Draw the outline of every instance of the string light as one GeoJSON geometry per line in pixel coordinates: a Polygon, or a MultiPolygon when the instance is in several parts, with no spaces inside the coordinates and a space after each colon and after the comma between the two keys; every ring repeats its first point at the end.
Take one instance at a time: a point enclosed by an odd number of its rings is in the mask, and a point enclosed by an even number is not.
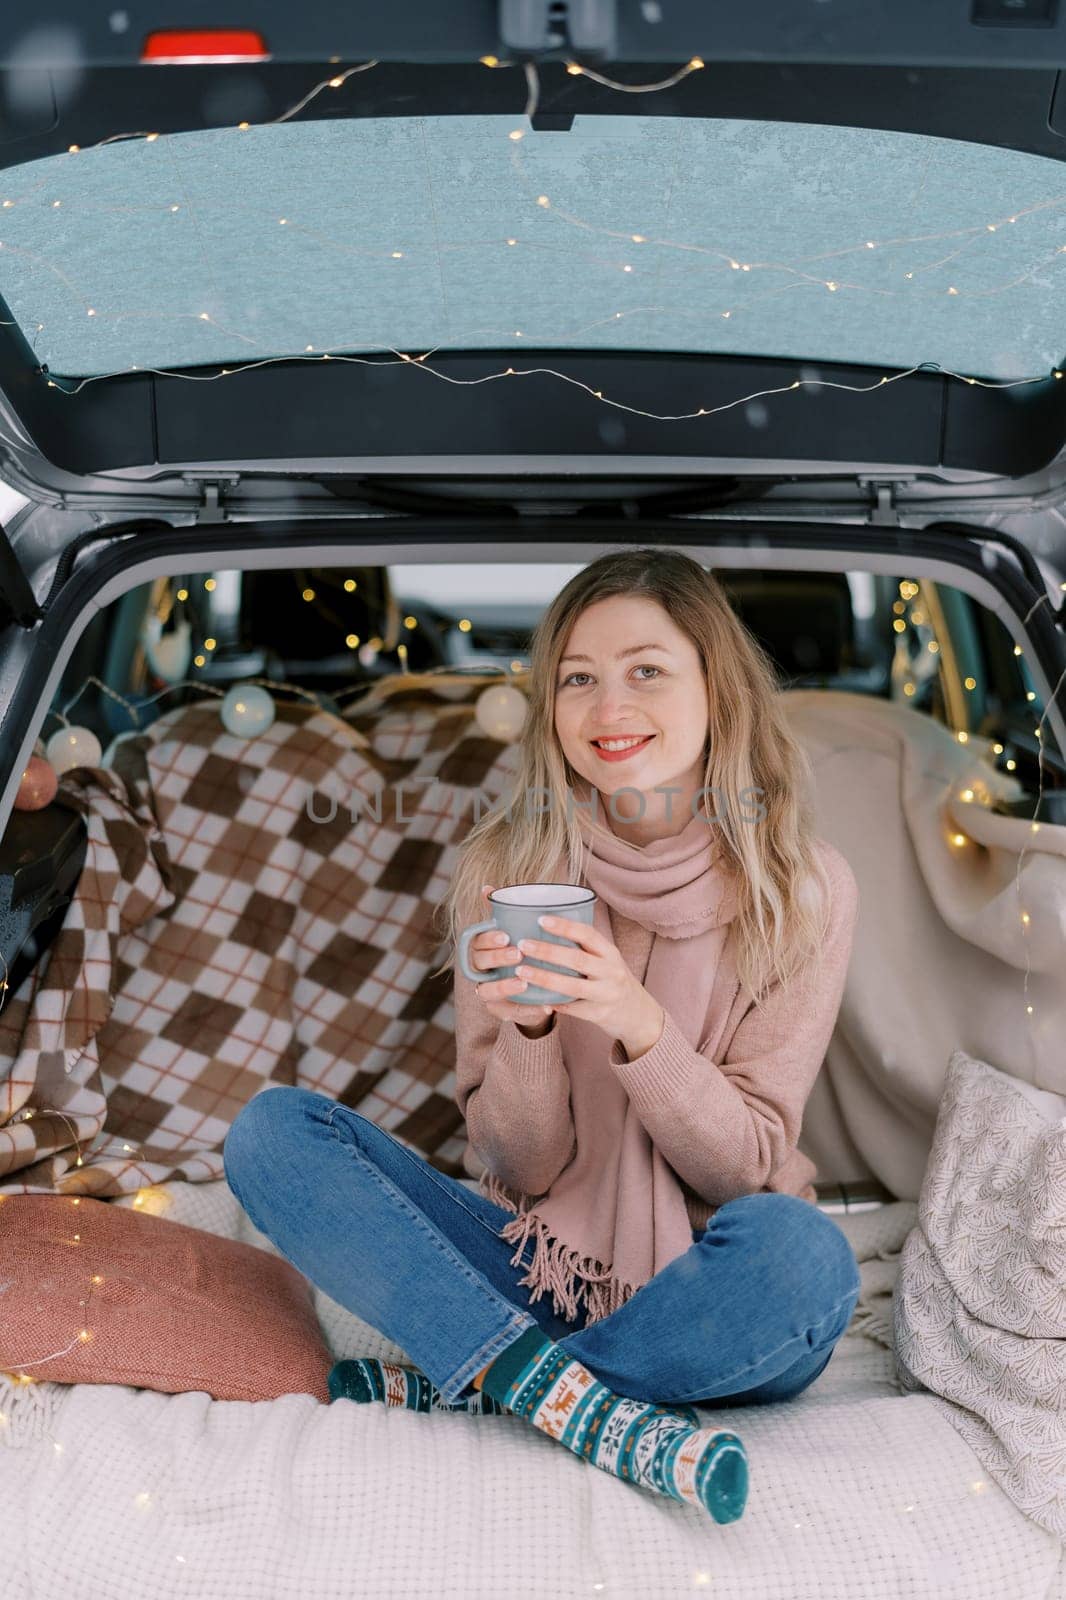
{"type": "MultiPolygon", "coordinates": [[[[802,271],[802,263],[809,264],[861,250],[865,252],[906,243],[917,243],[942,238],[961,238],[964,242],[960,249],[980,234],[994,233],[999,223],[989,222],[945,232],[904,236],[884,240],[864,239],[859,243],[788,262],[773,261],[740,263],[723,251],[682,241],[655,239],[646,234],[598,228],[554,205],[549,196],[540,195],[537,203],[544,209],[548,209],[558,220],[585,228],[608,237],[628,238],[632,242],[659,244],[661,248],[683,250],[690,254],[715,256],[721,260],[728,259],[729,265],[747,273],[763,270],[783,271],[792,274],[800,281],[820,283],[833,292],[845,288],[863,289],[878,293],[893,293],[898,292],[866,285],[846,283],[836,278],[823,279],[802,271]]],[[[683,77],[687,72],[700,69],[704,64],[699,58],[694,58],[673,77],[655,83],[636,85],[623,84],[572,63],[579,72],[620,92],[632,93],[645,92],[663,88],[683,77]]],[[[285,121],[294,115],[316,94],[327,88],[337,88],[354,73],[369,70],[378,63],[371,61],[349,69],[343,74],[333,74],[316,85],[310,93],[279,117],[270,120],[274,123],[285,121]]],[[[990,387],[1012,387],[1017,385],[1043,381],[1043,377],[1029,378],[996,382],[953,372],[945,372],[955,380],[990,387]]],[[[1015,211],[1007,220],[1015,223],[1021,218],[1066,203],[1066,196],[1057,196],[1015,211]]],[[[101,377],[118,375],[114,372],[97,374],[72,386],[48,378],[48,384],[66,394],[77,394],[86,382],[97,381],[101,377]]],[[[218,377],[233,375],[259,363],[247,363],[207,376],[199,374],[199,381],[216,381],[218,377]]],[[[148,133],[113,135],[97,142],[100,146],[120,139],[140,138],[153,140],[159,137],[156,132],[148,133]]],[[[168,368],[148,367],[142,369],[154,375],[167,376],[180,376],[190,381],[198,381],[198,375],[186,373],[172,373],[168,368]]],[[[632,307],[624,315],[669,312],[677,314],[679,307],[632,307]]],[[[536,97],[536,73],[526,64],[527,78],[531,84],[530,100],[527,104],[527,114],[531,109],[536,97]]],[[[748,404],[751,400],[764,397],[776,391],[770,390],[740,397],[734,404],[748,404]]],[[[943,370],[934,363],[919,363],[907,372],[943,370]]],[[[638,414],[662,420],[672,420],[672,418],[638,408],[627,408],[638,414]]],[[[723,319],[730,319],[738,308],[731,307],[721,311],[704,313],[723,319]]],[[[354,359],[337,356],[330,352],[323,352],[317,359],[354,359]]],[[[1016,284],[1033,275],[1038,268],[1034,268],[1011,282],[1016,284]]],[[[683,416],[715,414],[707,408],[700,408],[698,412],[682,414],[683,416]]],[[[513,337],[528,338],[528,330],[513,330],[513,337]]],[[[402,259],[406,252],[391,251],[392,259],[402,259]]],[[[484,57],[485,63],[501,64],[496,57],[484,57]]],[[[963,291],[952,285],[949,292],[959,294],[972,291],[963,291]]],[[[294,358],[276,355],[270,360],[281,361],[294,358]]],[[[621,269],[631,275],[633,268],[626,263],[621,269]]],[[[292,220],[287,217],[279,220],[280,224],[288,226],[292,220]]],[[[313,345],[305,348],[305,354],[316,354],[313,345]]],[[[1000,290],[986,290],[971,292],[984,295],[1000,290]]],[[[202,320],[213,321],[207,314],[201,314],[202,320]]],[[[506,242],[513,247],[517,246],[517,239],[506,242]]],[[[258,342],[238,333],[249,343],[258,342]]],[[[614,312],[614,319],[621,317],[623,312],[614,312]]],[[[248,124],[239,124],[240,128],[247,130],[248,124]]],[[[467,343],[457,335],[457,343],[467,343]]],[[[1066,246],[1058,246],[1058,252],[1065,250],[1066,246]]],[[[81,147],[71,146],[71,152],[81,147]]],[[[881,382],[892,381],[887,376],[881,382]]],[[[170,208],[175,211],[179,209],[176,205],[170,208]]],[[[377,350],[386,347],[372,346],[377,350]]],[[[612,403],[604,396],[605,403],[612,403]]],[[[328,241],[334,245],[340,241],[328,241]]]]}
{"type": "Polygon", "coordinates": [[[623,93],[636,94],[660,91],[672,87],[691,74],[704,68],[705,64],[701,58],[693,56],[688,63],[672,75],[664,79],[649,83],[637,84],[627,84],[607,77],[586,66],[571,62],[567,62],[567,73],[583,76],[601,85],[623,93]]]}
{"type": "MultiPolygon", "coordinates": [[[[1011,389],[1045,381],[1043,376],[1001,381],[969,378],[931,362],[924,362],[861,385],[809,377],[749,392],[711,408],[696,408],[682,413],[663,413],[617,401],[567,372],[542,366],[520,369],[511,367],[476,378],[463,379],[430,366],[427,353],[416,358],[387,346],[397,362],[426,373],[456,387],[473,387],[507,378],[547,376],[582,390],[611,408],[653,420],[678,421],[719,414],[752,402],[803,389],[834,389],[860,395],[923,372],[992,389],[1011,389]]],[[[300,355],[269,357],[243,363],[216,373],[193,373],[171,369],[146,367],[142,369],[146,374],[178,378],[190,382],[217,382],[221,377],[287,361],[308,359],[300,355]]],[[[343,355],[327,352],[310,358],[371,366],[393,365],[380,357],[343,355]]],[[[61,394],[75,396],[88,385],[118,373],[103,373],[84,378],[69,386],[51,379],[47,383],[61,394]]],[[[524,337],[522,330],[514,330],[514,337],[524,337]]]]}
{"type": "MultiPolygon", "coordinates": [[[[989,230],[989,225],[976,224],[938,233],[899,236],[880,241],[869,240],[800,258],[796,262],[770,261],[748,263],[743,270],[769,270],[790,273],[805,281],[821,284],[834,291],[843,286],[884,295],[893,295],[905,292],[853,283],[844,285],[834,279],[817,278],[803,271],[800,263],[808,265],[879,246],[884,248],[927,243],[942,239],[962,238],[967,244],[989,230]]],[[[741,265],[730,253],[716,247],[695,245],[689,242],[655,237],[650,241],[668,250],[684,251],[688,254],[713,256],[726,261],[736,271],[741,265]]],[[[1062,252],[1059,246],[1054,252],[1017,277],[993,288],[960,292],[969,295],[985,297],[1032,279],[1053,255],[1062,252]]],[[[557,206],[554,213],[559,220],[606,237],[626,237],[623,231],[597,226],[557,206]]],[[[1066,193],[1024,208],[1008,220],[1066,206],[1066,193]]],[[[522,182],[528,183],[523,168],[516,161],[517,151],[512,153],[512,166],[522,182]]],[[[904,273],[904,278],[913,280],[914,274],[913,270],[904,273]]],[[[949,292],[960,294],[954,285],[949,292]]],[[[914,297],[907,291],[908,301],[914,297]]],[[[941,263],[954,257],[945,257],[941,263]]]]}

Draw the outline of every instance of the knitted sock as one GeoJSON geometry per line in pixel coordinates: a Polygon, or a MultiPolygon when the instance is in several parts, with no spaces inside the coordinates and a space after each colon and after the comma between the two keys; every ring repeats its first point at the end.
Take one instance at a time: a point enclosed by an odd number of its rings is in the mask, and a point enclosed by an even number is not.
{"type": "MultiPolygon", "coordinates": [[[[353,1358],[336,1362],[327,1377],[331,1400],[346,1398],[361,1404],[376,1401],[422,1412],[437,1410],[487,1415],[508,1414],[507,1408],[481,1389],[453,1403],[445,1401],[440,1391],[425,1374],[416,1369],[383,1362],[375,1358],[353,1358]]],[[[694,1425],[698,1425],[698,1417],[694,1408],[685,1405],[669,1408],[687,1417],[694,1425]]]]}
{"type": "Polygon", "coordinates": [[[704,1507],[718,1524],[738,1520],[747,1500],[748,1476],[746,1452],[738,1436],[731,1431],[696,1427],[677,1409],[620,1397],[597,1380],[589,1370],[535,1327],[527,1329],[489,1365],[481,1388],[514,1413],[602,1470],[680,1501],[704,1507]]]}
{"type": "Polygon", "coordinates": [[[378,1401],[422,1412],[437,1410],[466,1412],[471,1414],[502,1415],[506,1409],[489,1395],[477,1391],[470,1397],[449,1404],[426,1375],[416,1369],[383,1362],[375,1358],[357,1358],[338,1361],[327,1376],[330,1399],[348,1398],[359,1403],[378,1401]]]}

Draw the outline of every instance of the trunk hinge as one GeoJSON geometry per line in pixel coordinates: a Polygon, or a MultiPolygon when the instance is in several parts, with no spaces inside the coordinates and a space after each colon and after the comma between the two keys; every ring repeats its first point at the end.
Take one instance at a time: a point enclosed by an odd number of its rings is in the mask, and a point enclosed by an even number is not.
{"type": "Polygon", "coordinates": [[[498,20],[501,48],[508,54],[543,56],[546,52],[562,52],[614,59],[617,48],[617,0],[499,0],[498,20]]]}
{"type": "Polygon", "coordinates": [[[900,523],[895,497],[898,485],[893,481],[875,480],[862,480],[876,497],[876,503],[871,509],[867,520],[870,525],[899,527],[900,523]]]}
{"type": "Polygon", "coordinates": [[[0,523],[0,626],[6,626],[11,620],[24,629],[31,629],[43,616],[29,581],[6,534],[4,527],[0,523]]]}
{"type": "Polygon", "coordinates": [[[200,488],[201,500],[196,519],[197,523],[220,523],[228,520],[228,513],[220,498],[223,489],[232,489],[240,483],[240,473],[221,474],[206,478],[193,473],[182,474],[183,481],[200,488]]]}

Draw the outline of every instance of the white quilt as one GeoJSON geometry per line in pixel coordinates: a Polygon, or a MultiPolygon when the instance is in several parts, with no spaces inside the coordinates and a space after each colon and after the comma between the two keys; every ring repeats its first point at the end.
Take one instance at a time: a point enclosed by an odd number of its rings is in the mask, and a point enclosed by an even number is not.
{"type": "MultiPolygon", "coordinates": [[[[261,1403],[214,1401],[202,1392],[173,1395],[112,1385],[0,1387],[0,1527],[3,1600],[320,1600],[406,1600],[422,1596],[469,1600],[583,1600],[598,1596],[653,1600],[702,1592],[724,1600],[1066,1600],[1063,1542],[1025,1518],[987,1473],[930,1394],[902,1393],[894,1372],[890,1298],[900,1247],[916,1216],[914,1203],[900,1202],[873,1212],[836,1217],[855,1248],[864,1284],[854,1319],[823,1375],[798,1399],[779,1405],[708,1412],[717,1426],[736,1429],[748,1450],[752,1486],[743,1519],[729,1526],[592,1468],[515,1418],[416,1413],[292,1395],[261,1403]]],[[[225,1183],[164,1185],[172,1219],[274,1249],[253,1227],[225,1183]]],[[[332,1353],[406,1359],[402,1351],[316,1290],[316,1306],[332,1353]]]]}

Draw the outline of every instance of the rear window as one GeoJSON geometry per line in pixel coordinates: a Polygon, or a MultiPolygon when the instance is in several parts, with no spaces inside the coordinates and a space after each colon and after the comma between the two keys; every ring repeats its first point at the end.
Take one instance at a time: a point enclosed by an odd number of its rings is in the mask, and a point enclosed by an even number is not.
{"type": "MultiPolygon", "coordinates": [[[[309,694],[342,714],[379,680],[402,672],[525,675],[530,665],[530,635],[548,603],[583,564],[491,562],[202,572],[160,579],[131,591],[96,615],[78,642],[52,706],[93,729],[105,748],[114,736],[141,727],[197,694],[199,681],[219,692],[250,678],[281,686],[280,693],[309,694]]],[[[994,740],[996,762],[1032,791],[1058,786],[1058,763],[1041,762],[1043,704],[1003,622],[961,590],[907,574],[711,567],[741,620],[768,653],[781,689],[824,689],[901,702],[953,729],[994,740]]]]}
{"type": "Polygon", "coordinates": [[[523,115],[328,120],[131,137],[6,169],[0,178],[0,292],[34,351],[56,379],[337,354],[370,358],[447,349],[600,349],[735,353],[906,368],[929,362],[961,374],[1005,382],[1048,374],[1063,356],[1060,303],[1066,260],[1066,193],[1060,164],[1048,158],[918,135],[816,125],[640,116],[577,115],[570,130],[534,131],[523,115]]]}

